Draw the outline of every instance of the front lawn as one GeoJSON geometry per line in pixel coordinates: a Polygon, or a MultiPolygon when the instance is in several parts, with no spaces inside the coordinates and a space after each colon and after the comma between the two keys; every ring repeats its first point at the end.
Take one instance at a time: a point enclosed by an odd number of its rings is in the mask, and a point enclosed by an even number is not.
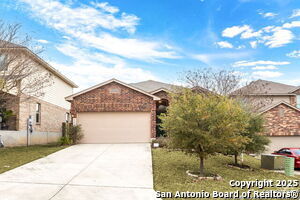
{"type": "Polygon", "coordinates": [[[44,157],[48,155],[64,148],[66,146],[48,145],[41,146],[43,145],[36,145],[38,146],[22,147],[1,148],[0,149],[0,173],[7,171],[27,163],[40,158],[44,157]]]}
{"type": "MultiPolygon", "coordinates": [[[[182,191],[199,192],[203,190],[211,193],[213,191],[224,191],[222,192],[242,190],[238,188],[234,188],[229,185],[229,180],[237,180],[244,181],[251,180],[251,181],[268,179],[279,180],[290,180],[295,179],[300,180],[299,176],[296,178],[286,177],[284,174],[274,173],[267,170],[260,169],[260,161],[250,156],[246,156],[244,164],[251,166],[255,170],[251,171],[246,171],[228,167],[227,164],[233,162],[233,158],[228,156],[219,155],[213,156],[205,160],[205,166],[206,172],[219,175],[224,179],[223,181],[205,180],[195,182],[194,179],[186,175],[186,170],[190,170],[194,171],[198,169],[199,163],[198,159],[194,156],[190,156],[178,151],[170,151],[161,148],[152,150],[153,158],[154,182],[155,191],[170,192],[182,191]]],[[[281,190],[285,188],[265,188],[265,190],[281,190]]],[[[256,187],[251,189],[263,191],[257,188],[256,187]]],[[[241,191],[248,191],[245,189],[241,191]]]]}

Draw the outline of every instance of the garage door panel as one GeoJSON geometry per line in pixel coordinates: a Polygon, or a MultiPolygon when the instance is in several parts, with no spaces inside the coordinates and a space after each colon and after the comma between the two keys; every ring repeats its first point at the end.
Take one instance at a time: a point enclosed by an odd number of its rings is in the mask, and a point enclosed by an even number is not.
{"type": "Polygon", "coordinates": [[[151,133],[151,117],[150,113],[146,112],[111,112],[91,113],[85,112],[87,113],[79,113],[78,116],[77,123],[82,125],[84,133],[84,137],[81,143],[122,143],[145,142],[149,142],[151,133]]]}

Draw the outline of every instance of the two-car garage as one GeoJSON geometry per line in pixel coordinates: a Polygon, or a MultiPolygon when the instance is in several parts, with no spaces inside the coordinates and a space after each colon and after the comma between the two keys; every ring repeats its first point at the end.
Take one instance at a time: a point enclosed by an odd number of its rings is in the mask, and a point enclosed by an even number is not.
{"type": "Polygon", "coordinates": [[[160,98],[151,94],[115,79],[107,81],[65,98],[71,103],[71,113],[75,123],[81,125],[84,136],[81,143],[127,143],[150,142],[151,138],[155,137],[156,104],[156,101],[160,100],[160,98]]]}
{"type": "Polygon", "coordinates": [[[77,114],[77,123],[81,125],[84,132],[84,137],[81,142],[84,143],[122,143],[145,142],[149,142],[151,137],[151,112],[83,112],[77,114]]]}

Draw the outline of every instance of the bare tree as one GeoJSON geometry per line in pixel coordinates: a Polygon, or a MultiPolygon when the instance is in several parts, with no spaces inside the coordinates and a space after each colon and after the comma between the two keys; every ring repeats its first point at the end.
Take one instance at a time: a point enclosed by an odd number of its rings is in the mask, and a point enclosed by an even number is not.
{"type": "Polygon", "coordinates": [[[249,109],[254,112],[258,112],[264,107],[272,102],[272,98],[262,95],[266,94],[266,85],[262,83],[263,84],[257,84],[257,81],[246,82],[241,74],[233,70],[227,70],[223,69],[219,70],[214,70],[211,68],[198,68],[200,69],[191,70],[184,72],[181,79],[187,84],[187,86],[199,92],[210,91],[215,94],[233,97],[244,103],[247,107],[249,109]]]}
{"type": "Polygon", "coordinates": [[[10,102],[13,99],[23,100],[27,100],[33,97],[40,97],[44,95],[43,89],[53,84],[52,75],[47,71],[43,69],[39,63],[42,60],[36,55],[41,52],[38,51],[36,47],[35,52],[31,51],[28,47],[31,43],[31,39],[26,35],[22,36],[20,32],[21,24],[15,24],[11,25],[0,21],[0,107],[4,107],[7,101],[8,97],[10,102]],[[10,98],[15,97],[17,98],[10,98]]]}
{"type": "Polygon", "coordinates": [[[241,80],[241,76],[239,74],[232,70],[214,70],[211,68],[198,68],[200,69],[186,71],[183,75],[183,79],[185,83],[187,83],[188,86],[192,88],[203,88],[217,94],[224,95],[228,95],[232,92],[236,90],[240,87],[241,80]]]}

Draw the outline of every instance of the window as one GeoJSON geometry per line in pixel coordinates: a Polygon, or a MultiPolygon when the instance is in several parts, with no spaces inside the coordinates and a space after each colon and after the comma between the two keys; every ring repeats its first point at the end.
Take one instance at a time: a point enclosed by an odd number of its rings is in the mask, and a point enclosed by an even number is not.
{"type": "Polygon", "coordinates": [[[279,109],[279,117],[282,117],[280,118],[284,117],[284,110],[281,106],[279,109]]]}
{"type": "Polygon", "coordinates": [[[286,149],[282,149],[277,152],[277,153],[281,154],[290,155],[292,154],[291,151],[292,150],[286,149]]]}
{"type": "Polygon", "coordinates": [[[113,88],[109,88],[109,93],[112,94],[118,94],[122,91],[118,88],[114,88],[116,87],[113,88]]]}
{"type": "Polygon", "coordinates": [[[6,71],[8,68],[7,59],[5,55],[0,55],[0,71],[6,71]]]}
{"type": "Polygon", "coordinates": [[[41,105],[42,104],[38,103],[36,105],[36,120],[35,118],[36,124],[40,124],[41,122],[41,105]]]}
{"type": "Polygon", "coordinates": [[[300,108],[300,95],[297,95],[296,98],[296,107],[299,108],[300,108]]]}
{"type": "Polygon", "coordinates": [[[297,149],[293,151],[296,156],[300,156],[300,149],[297,149]]]}
{"type": "Polygon", "coordinates": [[[70,113],[67,112],[65,116],[66,117],[65,121],[66,119],[66,122],[70,122],[70,113]]]}

